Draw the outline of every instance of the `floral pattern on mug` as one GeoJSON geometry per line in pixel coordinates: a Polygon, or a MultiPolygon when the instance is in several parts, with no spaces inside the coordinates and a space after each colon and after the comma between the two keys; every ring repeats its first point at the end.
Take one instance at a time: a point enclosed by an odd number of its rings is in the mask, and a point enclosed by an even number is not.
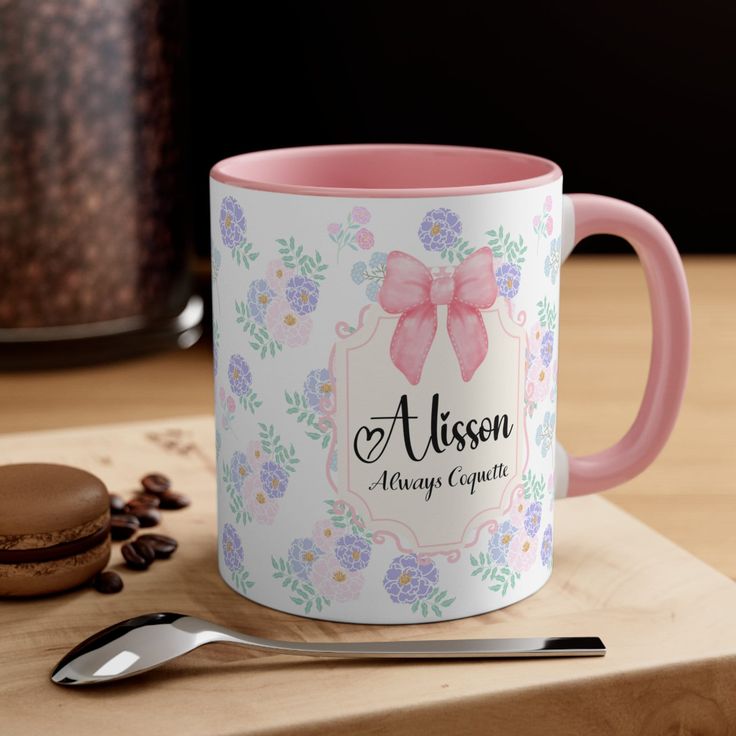
{"type": "MultiPolygon", "coordinates": [[[[231,355],[228,367],[228,378],[231,391],[237,398],[242,407],[253,413],[262,403],[258,398],[257,394],[252,390],[252,373],[249,366],[244,357],[238,354],[231,355]]],[[[230,397],[226,400],[227,404],[228,414],[235,409],[231,406],[230,397]]]]}
{"type": "Polygon", "coordinates": [[[240,592],[245,593],[250,588],[255,584],[249,580],[249,573],[244,567],[244,552],[241,540],[235,528],[229,523],[225,523],[222,530],[221,539],[221,545],[224,563],[230,574],[233,584],[240,592]]]}
{"type": "Polygon", "coordinates": [[[219,218],[220,232],[223,244],[230,250],[234,259],[238,265],[243,265],[246,269],[250,268],[251,263],[257,259],[258,253],[254,252],[252,243],[247,242],[246,237],[247,221],[242,208],[233,196],[227,196],[222,200],[219,218]]]}
{"type": "Polygon", "coordinates": [[[337,540],[345,533],[343,529],[336,526],[332,518],[328,519],[322,519],[316,522],[313,528],[312,534],[314,539],[321,549],[326,550],[332,550],[335,546],[337,540]]]}
{"type": "Polygon", "coordinates": [[[547,493],[554,495],[553,489],[551,485],[546,485],[541,475],[537,476],[531,470],[527,470],[522,477],[524,493],[524,498],[528,501],[542,501],[547,493]]]}
{"type": "Polygon", "coordinates": [[[277,498],[268,495],[265,491],[259,477],[255,476],[251,476],[245,482],[243,492],[245,507],[248,513],[248,520],[264,525],[272,525],[276,519],[279,509],[279,503],[277,498]]]}
{"type": "Polygon", "coordinates": [[[213,317],[213,374],[216,379],[218,374],[219,360],[220,336],[220,328],[217,319],[213,317]]]}
{"type": "Polygon", "coordinates": [[[311,314],[318,308],[320,297],[320,285],[324,280],[327,267],[318,251],[313,255],[307,254],[302,245],[297,246],[293,236],[288,241],[284,239],[278,239],[280,258],[272,260],[268,265],[266,278],[255,279],[248,287],[245,301],[235,301],[236,323],[240,325],[250,346],[261,358],[274,357],[286,347],[295,348],[308,344],[313,324],[311,314]]]}
{"type": "Polygon", "coordinates": [[[371,213],[365,206],[354,206],[347,216],[343,224],[335,222],[331,223],[327,226],[327,232],[330,239],[337,247],[337,263],[341,253],[346,247],[356,252],[358,249],[369,250],[374,246],[375,240],[373,232],[364,226],[371,221],[371,213]]]}
{"type": "Polygon", "coordinates": [[[248,462],[246,455],[240,451],[235,451],[232,456],[229,463],[223,461],[221,472],[222,483],[227,494],[230,511],[237,524],[246,524],[252,520],[250,514],[244,506],[243,489],[246,480],[252,477],[253,471],[251,466],[248,462]]]}
{"type": "Polygon", "coordinates": [[[233,395],[228,393],[224,387],[220,385],[218,393],[218,399],[220,406],[220,422],[223,430],[228,430],[232,429],[235,417],[236,407],[237,409],[236,401],[233,395]]]}
{"type": "Polygon", "coordinates": [[[534,216],[532,220],[533,231],[537,236],[537,245],[539,245],[540,239],[546,239],[552,235],[554,227],[554,220],[551,214],[553,203],[553,198],[548,194],[543,201],[542,212],[534,216]]]}
{"type": "Polygon", "coordinates": [[[439,589],[439,571],[434,561],[429,558],[423,558],[414,553],[400,555],[393,559],[384,576],[383,585],[392,602],[396,604],[410,604],[412,613],[421,612],[423,617],[427,617],[430,611],[440,618],[443,616],[443,610],[451,606],[455,599],[448,597],[447,591],[439,589]]]}
{"type": "Polygon", "coordinates": [[[291,544],[285,558],[272,557],[273,577],[279,580],[294,604],[303,608],[305,615],[315,609],[320,612],[334,601],[339,603],[357,599],[362,591],[365,582],[363,572],[369,565],[372,548],[372,535],[365,527],[363,520],[346,504],[332,500],[327,500],[329,518],[318,521],[314,526],[312,536],[296,538],[291,544]]]}
{"type": "Polygon", "coordinates": [[[292,543],[289,548],[287,555],[290,570],[300,579],[305,581],[309,580],[314,562],[320,557],[324,555],[323,550],[318,547],[314,540],[310,538],[297,538],[292,543]]]}
{"type": "Polygon", "coordinates": [[[507,299],[512,299],[518,294],[521,284],[522,267],[525,261],[525,255],[527,251],[522,234],[513,239],[510,233],[501,225],[496,229],[487,231],[488,239],[488,244],[492,249],[496,269],[495,274],[499,295],[507,299]]]}
{"type": "Polygon", "coordinates": [[[554,495],[552,486],[540,475],[535,474],[532,470],[526,470],[522,475],[523,495],[515,499],[495,526],[487,543],[487,549],[469,556],[472,577],[477,577],[488,585],[490,591],[505,596],[516,588],[523,575],[533,568],[538,559],[545,567],[551,566],[551,524],[547,524],[544,534],[540,536],[545,511],[543,501],[554,495]]]}
{"type": "Polygon", "coordinates": [[[525,404],[528,415],[533,416],[537,407],[551,392],[551,388],[556,382],[556,372],[557,364],[553,360],[555,349],[555,333],[557,322],[556,307],[545,297],[537,303],[538,321],[534,324],[527,335],[525,404]]]}
{"type": "Polygon", "coordinates": [[[551,569],[552,561],[552,556],[553,534],[552,525],[548,524],[545,529],[543,536],[541,545],[540,558],[544,566],[551,569]]]}
{"type": "Polygon", "coordinates": [[[549,240],[549,252],[545,259],[544,268],[544,273],[550,280],[552,284],[556,284],[557,276],[559,272],[561,263],[561,241],[560,236],[549,240]]]}
{"type": "Polygon", "coordinates": [[[418,237],[425,250],[431,253],[439,253],[441,257],[451,263],[456,262],[461,262],[475,250],[468,242],[462,238],[463,226],[458,214],[449,208],[436,208],[426,213],[419,226],[418,237]]]}
{"type": "Polygon", "coordinates": [[[536,444],[540,447],[542,457],[546,457],[552,448],[554,439],[554,432],[555,416],[554,412],[545,412],[544,420],[537,428],[535,439],[536,444]]]}
{"type": "Polygon", "coordinates": [[[285,446],[282,442],[273,425],[259,423],[260,431],[259,441],[251,441],[246,452],[235,451],[229,463],[222,463],[222,483],[228,496],[230,510],[237,523],[247,524],[253,522],[268,525],[273,524],[279,511],[279,501],[287,492],[290,478],[299,462],[293,445],[285,446]]]}
{"type": "Polygon", "coordinates": [[[305,423],[305,433],[310,439],[320,442],[323,449],[327,448],[332,437],[333,427],[332,421],[325,415],[334,406],[335,396],[335,381],[326,368],[318,368],[309,372],[304,382],[302,391],[285,392],[285,399],[288,406],[287,414],[295,416],[297,423],[305,423]]]}
{"type": "Polygon", "coordinates": [[[315,587],[324,598],[341,603],[358,599],[364,584],[364,574],[358,570],[351,570],[340,562],[334,554],[327,554],[318,559],[314,564],[311,577],[315,587]]]}
{"type": "Polygon", "coordinates": [[[354,283],[359,286],[365,284],[365,293],[367,298],[372,302],[376,302],[378,293],[383,283],[386,273],[387,253],[381,252],[374,252],[368,261],[357,261],[353,266],[351,270],[351,278],[354,283]]]}

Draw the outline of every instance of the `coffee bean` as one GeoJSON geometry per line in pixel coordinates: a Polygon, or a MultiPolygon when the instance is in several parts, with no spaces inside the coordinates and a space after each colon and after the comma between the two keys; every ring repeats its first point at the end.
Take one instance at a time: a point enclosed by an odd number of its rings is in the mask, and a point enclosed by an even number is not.
{"type": "Polygon", "coordinates": [[[145,492],[141,492],[134,497],[133,501],[140,502],[144,503],[151,507],[155,508],[159,507],[160,503],[160,497],[152,493],[145,492]]]}
{"type": "Polygon", "coordinates": [[[125,505],[126,513],[132,514],[138,519],[140,526],[145,528],[155,526],[161,521],[161,516],[158,510],[143,501],[134,500],[125,505]]]}
{"type": "Polygon", "coordinates": [[[147,492],[155,494],[161,494],[169,490],[171,483],[169,478],[163,474],[153,473],[142,478],[141,483],[142,486],[147,492]]]}
{"type": "Polygon", "coordinates": [[[148,565],[152,564],[156,557],[154,547],[149,542],[144,539],[136,538],[131,544],[143,559],[145,559],[148,565]]]}
{"type": "Polygon", "coordinates": [[[140,528],[140,523],[137,517],[131,514],[116,514],[111,517],[111,535],[113,540],[120,541],[126,540],[133,536],[140,528]]]}
{"type": "Polygon", "coordinates": [[[170,490],[160,495],[160,508],[166,510],[176,510],[188,507],[191,503],[190,497],[170,490]]]}
{"type": "Polygon", "coordinates": [[[175,552],[178,547],[178,542],[171,537],[160,534],[146,533],[139,536],[136,541],[144,541],[153,548],[156,558],[161,559],[167,559],[175,552]]]}
{"type": "Polygon", "coordinates": [[[132,569],[137,570],[144,570],[148,568],[153,560],[154,554],[150,547],[144,543],[142,544],[126,542],[121,548],[121,552],[127,566],[132,569]]]}
{"type": "Polygon", "coordinates": [[[111,514],[120,514],[124,513],[125,502],[123,498],[117,494],[109,494],[110,510],[111,514]]]}
{"type": "Polygon", "coordinates": [[[105,571],[97,574],[93,581],[93,585],[98,592],[106,594],[111,594],[120,592],[123,588],[123,582],[120,576],[115,571],[105,571]]]}

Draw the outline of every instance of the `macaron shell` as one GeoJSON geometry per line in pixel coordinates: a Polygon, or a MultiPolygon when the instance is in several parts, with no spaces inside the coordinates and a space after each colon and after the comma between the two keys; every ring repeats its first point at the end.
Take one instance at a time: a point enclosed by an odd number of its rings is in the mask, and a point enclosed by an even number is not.
{"type": "Polygon", "coordinates": [[[45,595],[70,589],[86,583],[106,566],[110,557],[111,544],[109,536],[103,543],[80,554],[56,560],[36,563],[8,564],[0,564],[0,597],[23,597],[45,595]]]}
{"type": "Polygon", "coordinates": [[[108,490],[101,480],[89,472],[65,465],[38,463],[0,465],[0,537],[41,534],[71,529],[97,518],[109,508],[108,490]]]}

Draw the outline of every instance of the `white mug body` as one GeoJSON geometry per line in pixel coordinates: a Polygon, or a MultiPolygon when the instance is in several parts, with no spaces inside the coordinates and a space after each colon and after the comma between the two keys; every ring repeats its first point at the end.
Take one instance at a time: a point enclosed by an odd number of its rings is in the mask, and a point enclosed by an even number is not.
{"type": "Polygon", "coordinates": [[[289,613],[344,622],[393,624],[428,622],[468,616],[505,607],[541,589],[552,571],[552,554],[562,202],[562,177],[508,190],[444,196],[329,196],[276,191],[211,178],[214,340],[218,486],[219,564],[224,581],[246,598],[289,613]]]}

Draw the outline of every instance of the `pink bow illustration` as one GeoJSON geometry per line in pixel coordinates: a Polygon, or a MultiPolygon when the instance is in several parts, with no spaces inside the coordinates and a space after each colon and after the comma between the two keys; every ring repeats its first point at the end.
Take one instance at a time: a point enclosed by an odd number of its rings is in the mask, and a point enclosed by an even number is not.
{"type": "Polygon", "coordinates": [[[426,358],[436,335],[438,305],[447,305],[447,330],[457,358],[463,380],[468,382],[487,355],[488,338],[483,320],[479,310],[491,307],[497,296],[497,286],[494,274],[492,252],[487,246],[472,254],[451,273],[447,273],[444,266],[436,276],[420,261],[405,252],[393,251],[388,255],[384,282],[378,296],[379,305],[389,314],[401,314],[393,335],[390,350],[391,360],[413,386],[419,383],[426,358]]]}

